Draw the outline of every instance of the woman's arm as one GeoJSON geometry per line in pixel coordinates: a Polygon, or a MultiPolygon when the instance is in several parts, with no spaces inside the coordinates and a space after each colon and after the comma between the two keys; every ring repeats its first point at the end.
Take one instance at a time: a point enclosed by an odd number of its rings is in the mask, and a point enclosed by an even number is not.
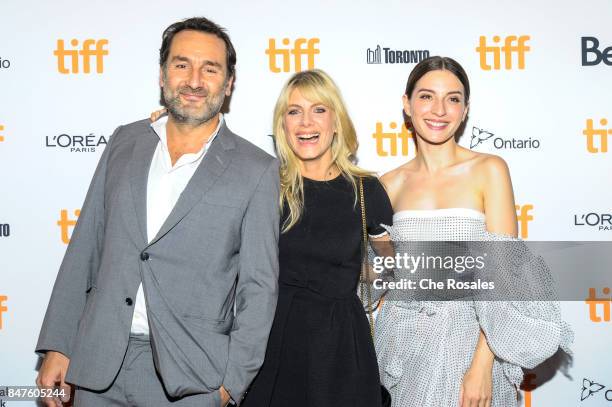
{"type": "Polygon", "coordinates": [[[518,232],[514,195],[508,167],[506,163],[502,158],[495,156],[489,156],[482,162],[483,180],[483,192],[484,210],[486,218],[486,227],[489,232],[516,237],[518,232]]]}
{"type": "MultiPolygon", "coordinates": [[[[516,237],[518,232],[517,228],[516,213],[513,190],[508,167],[502,158],[495,156],[488,156],[483,160],[478,169],[482,178],[483,205],[486,218],[486,227],[489,232],[516,237]]],[[[460,394],[460,403],[461,407],[484,406],[490,406],[492,395],[492,372],[494,356],[488,345],[485,334],[481,330],[477,346],[474,353],[471,365],[464,377],[460,394]]]]}

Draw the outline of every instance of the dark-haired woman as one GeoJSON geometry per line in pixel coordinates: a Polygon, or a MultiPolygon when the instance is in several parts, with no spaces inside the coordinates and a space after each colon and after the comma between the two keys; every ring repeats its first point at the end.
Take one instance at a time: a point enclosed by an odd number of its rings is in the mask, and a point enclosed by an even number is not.
{"type": "MultiPolygon", "coordinates": [[[[565,348],[571,339],[570,331],[560,320],[554,304],[540,315],[530,315],[523,309],[511,306],[504,302],[446,301],[388,301],[384,304],[378,317],[376,345],[382,381],[391,393],[394,407],[478,407],[489,406],[508,407],[517,405],[517,387],[522,379],[522,367],[533,367],[552,355],[561,346],[565,348]]],[[[380,178],[387,190],[395,213],[391,236],[394,241],[468,241],[509,239],[517,236],[515,205],[508,167],[502,158],[469,150],[457,144],[456,137],[468,113],[470,92],[469,81],[463,68],[453,59],[441,57],[431,57],[418,64],[410,74],[403,100],[404,110],[418,147],[416,157],[380,178]]]]}

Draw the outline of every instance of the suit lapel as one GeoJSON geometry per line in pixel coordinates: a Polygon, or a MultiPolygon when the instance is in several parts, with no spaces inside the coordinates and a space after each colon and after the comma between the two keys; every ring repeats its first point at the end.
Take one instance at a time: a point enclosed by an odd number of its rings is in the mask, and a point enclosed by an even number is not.
{"type": "Polygon", "coordinates": [[[148,174],[154,153],[159,141],[159,137],[149,125],[146,132],[136,140],[130,166],[130,183],[136,214],[137,222],[141,233],[141,237],[145,243],[148,242],[147,233],[147,190],[148,174]]]}
{"type": "Polygon", "coordinates": [[[202,199],[207,190],[211,188],[230,163],[232,157],[230,152],[235,146],[235,141],[232,134],[223,122],[216,138],[212,143],[197,169],[182,193],[173,209],[155,237],[148,245],[152,245],[167,233],[190,212],[193,207],[202,199]]]}

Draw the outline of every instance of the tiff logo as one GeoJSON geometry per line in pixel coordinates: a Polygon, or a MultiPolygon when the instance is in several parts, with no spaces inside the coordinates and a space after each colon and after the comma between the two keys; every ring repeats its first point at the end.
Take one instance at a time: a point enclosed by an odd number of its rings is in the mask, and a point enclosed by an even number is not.
{"type": "MultiPolygon", "coordinates": [[[[382,122],[376,122],[376,131],[371,135],[376,141],[376,151],[378,156],[386,157],[387,156],[398,156],[398,139],[401,146],[401,155],[406,157],[409,153],[409,139],[413,139],[413,134],[409,132],[403,123],[400,132],[384,132],[382,122]],[[388,140],[388,144],[384,142],[388,140]]],[[[388,126],[393,130],[397,130],[397,122],[392,122],[388,126]]]]}
{"type": "MultiPolygon", "coordinates": [[[[601,128],[595,129],[593,123],[593,119],[586,119],[586,127],[582,133],[586,136],[587,148],[588,153],[608,153],[608,136],[612,134],[612,128],[607,129],[605,128],[601,128]],[[595,138],[597,135],[599,138],[599,150],[595,143],[595,138]]],[[[608,126],[608,121],[604,118],[599,121],[601,126],[608,126]]]]}
{"type": "Polygon", "coordinates": [[[57,70],[62,74],[75,74],[79,73],[79,55],[82,61],[83,73],[87,74],[91,73],[91,58],[95,56],[96,73],[101,74],[104,70],[104,56],[108,55],[109,51],[104,48],[108,44],[108,40],[104,39],[99,40],[87,39],[83,42],[81,49],[78,49],[79,43],[78,39],[72,39],[69,44],[76,49],[67,50],[64,46],[64,40],[58,38],[57,43],[57,48],[53,53],[57,58],[57,70]],[[65,61],[68,60],[68,68],[65,61]],[[94,49],[91,48],[95,45],[94,49]]]}
{"type": "Polygon", "coordinates": [[[269,45],[265,52],[269,57],[269,68],[272,73],[291,72],[291,56],[293,56],[293,71],[298,72],[303,71],[302,66],[303,56],[307,57],[306,69],[314,69],[315,65],[315,55],[319,54],[320,50],[316,46],[320,42],[318,38],[313,38],[309,39],[303,38],[299,38],[295,40],[293,47],[291,47],[291,41],[287,38],[282,39],[283,48],[276,48],[276,39],[272,38],[269,41],[269,45]],[[278,60],[277,56],[281,56],[281,63],[280,68],[277,64],[278,60]]]}
{"type": "Polygon", "coordinates": [[[534,373],[525,374],[521,387],[524,391],[524,407],[532,407],[532,391],[538,386],[534,381],[538,376],[534,373]]]}
{"type": "MultiPolygon", "coordinates": [[[[513,54],[517,54],[517,63],[519,71],[525,69],[525,55],[531,48],[525,44],[530,40],[530,36],[525,35],[521,36],[512,35],[505,38],[503,46],[495,45],[487,45],[487,40],[485,36],[480,36],[479,45],[476,50],[480,55],[480,68],[487,71],[492,69],[497,70],[501,70],[501,54],[504,53],[504,66],[507,71],[513,68],[513,54]],[[489,54],[493,54],[493,66],[490,65],[487,57],[489,54]]],[[[494,44],[498,44],[501,40],[500,36],[493,36],[492,40],[494,44]]]]}
{"type": "Polygon", "coordinates": [[[4,329],[3,328],[3,313],[7,312],[8,310],[8,308],[5,304],[5,303],[8,299],[8,297],[4,295],[0,295],[0,330],[4,329]]]}
{"type": "Polygon", "coordinates": [[[602,298],[598,298],[596,294],[596,288],[592,287],[589,290],[589,297],[585,301],[589,308],[589,315],[590,321],[598,323],[602,322],[602,318],[596,309],[599,304],[603,309],[603,321],[607,322],[611,322],[611,306],[610,304],[612,300],[610,296],[610,287],[604,287],[602,291],[607,297],[602,298]]]}
{"type": "Polygon", "coordinates": [[[77,220],[80,215],[80,210],[78,209],[74,210],[75,219],[70,219],[68,216],[68,210],[62,209],[60,212],[60,220],[57,221],[57,225],[60,227],[61,235],[61,239],[64,244],[68,244],[70,241],[71,229],[77,224],[77,220]]]}
{"type": "Polygon", "coordinates": [[[526,204],[521,206],[519,205],[514,205],[517,212],[517,220],[519,225],[520,237],[523,239],[527,239],[529,234],[529,222],[535,218],[529,213],[535,207],[531,204],[526,204]]]}
{"type": "Polygon", "coordinates": [[[367,50],[367,63],[370,64],[380,64],[382,63],[381,52],[381,48],[379,44],[373,51],[369,47],[367,50]]]}
{"type": "MultiPolygon", "coordinates": [[[[0,134],[0,142],[4,142],[5,140],[5,139],[4,135],[0,134]]],[[[3,132],[5,128],[4,125],[0,125],[0,133],[2,130],[3,132]]]]}

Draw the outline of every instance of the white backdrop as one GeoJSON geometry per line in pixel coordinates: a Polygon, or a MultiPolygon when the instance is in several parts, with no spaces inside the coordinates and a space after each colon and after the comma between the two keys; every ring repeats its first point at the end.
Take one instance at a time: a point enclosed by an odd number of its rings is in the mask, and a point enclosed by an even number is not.
{"type": "MultiPolygon", "coordinates": [[[[612,152],[603,152],[600,134],[593,141],[599,152],[588,152],[585,129],[590,118],[612,146],[612,48],[612,4],[609,0],[573,1],[458,2],[453,0],[426,2],[352,0],[296,2],[266,0],[223,2],[184,0],[172,2],[69,0],[53,1],[3,0],[0,9],[0,211],[0,385],[28,385],[34,382],[37,359],[33,351],[55,276],[67,244],[62,241],[62,229],[67,238],[73,228],[59,221],[64,210],[68,221],[75,220],[105,140],[118,125],[141,119],[158,107],[158,54],[162,29],[180,19],[201,14],[228,28],[238,53],[237,82],[227,120],[229,128],[272,153],[271,113],[281,85],[296,68],[293,54],[285,68],[280,54],[272,63],[266,51],[272,38],[283,49],[312,45],[320,52],[312,54],[313,65],[330,73],[342,91],[359,134],[361,166],[383,173],[414,157],[414,146],[396,134],[375,136],[377,124],[385,134],[401,132],[401,96],[413,63],[385,63],[385,51],[423,51],[455,58],[467,69],[472,85],[471,110],[462,145],[470,146],[473,131],[494,134],[474,149],[501,155],[510,165],[523,238],[534,240],[612,240],[612,225],[606,219],[612,212],[612,152]],[[70,72],[73,58],[56,56],[59,39],[67,50],[83,49],[87,41],[109,53],[89,58],[91,73],[84,73],[85,56],[78,56],[79,72],[60,73],[60,59],[70,72]],[[582,66],[582,37],[595,37],[604,56],[598,64],[582,66]],[[494,49],[485,56],[484,64],[477,49],[483,36],[487,46],[514,46],[499,51],[500,69],[482,69],[494,65],[494,49]],[[80,135],[96,148],[74,151],[80,135]],[[380,46],[380,64],[368,63],[368,50],[375,51],[380,46]],[[524,66],[519,68],[520,42],[530,48],[523,52],[524,66]],[[528,148],[496,148],[513,142],[528,148]],[[394,155],[390,147],[392,138],[399,144],[394,155]],[[384,139],[381,151],[377,151],[377,138],[384,139]],[[278,68],[289,72],[272,72],[271,65],[278,68]]],[[[527,396],[525,406],[612,406],[611,321],[594,322],[587,305],[583,301],[563,304],[564,316],[576,331],[574,364],[568,377],[558,374],[527,396]],[[603,384],[603,389],[581,401],[584,378],[603,384]]],[[[610,304],[610,295],[603,295],[603,287],[594,287],[599,297],[608,299],[598,306],[599,317],[610,304]]],[[[302,69],[308,66],[308,56],[301,57],[302,69]]],[[[595,60],[596,52],[588,53],[586,62],[595,60]]]]}

